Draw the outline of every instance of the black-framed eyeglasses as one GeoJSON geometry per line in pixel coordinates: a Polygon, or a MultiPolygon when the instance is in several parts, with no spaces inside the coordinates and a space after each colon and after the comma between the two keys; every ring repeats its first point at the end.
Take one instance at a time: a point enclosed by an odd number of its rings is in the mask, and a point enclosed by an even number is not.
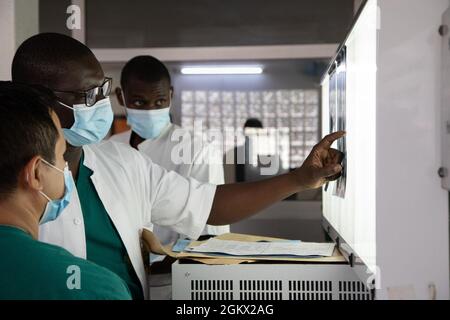
{"type": "Polygon", "coordinates": [[[63,91],[53,90],[54,93],[66,93],[71,94],[80,95],[84,96],[86,106],[89,107],[93,106],[99,100],[97,99],[100,95],[103,97],[107,97],[110,95],[112,88],[112,78],[106,77],[102,85],[91,88],[85,91],[63,91]]]}

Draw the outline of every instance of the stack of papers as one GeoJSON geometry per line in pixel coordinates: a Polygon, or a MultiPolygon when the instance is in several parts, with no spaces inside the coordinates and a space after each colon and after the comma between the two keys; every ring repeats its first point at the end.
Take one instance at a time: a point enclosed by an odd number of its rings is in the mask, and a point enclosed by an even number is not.
{"type": "Polygon", "coordinates": [[[334,243],[309,243],[298,241],[268,242],[251,242],[243,241],[221,240],[216,238],[212,238],[205,242],[194,246],[190,245],[185,247],[184,251],[188,252],[210,254],[218,254],[244,257],[273,256],[279,256],[312,257],[331,257],[334,251],[335,245],[334,243]]]}
{"type": "MultiPolygon", "coordinates": [[[[229,265],[245,263],[254,263],[260,261],[270,261],[319,263],[343,264],[347,263],[345,259],[335,247],[333,243],[320,244],[314,243],[308,243],[277,238],[249,235],[230,233],[217,236],[213,239],[206,241],[179,240],[175,245],[162,246],[158,238],[149,230],[144,228],[142,235],[143,242],[150,251],[155,254],[166,255],[176,259],[187,259],[209,265],[229,265]],[[253,254],[249,256],[239,255],[231,255],[236,252],[231,251],[227,243],[231,243],[234,250],[243,248],[235,245],[244,245],[245,250],[239,250],[243,254],[253,254]],[[210,248],[206,248],[205,244],[212,240],[219,240],[220,247],[210,248]],[[249,250],[254,244],[265,247],[263,249],[259,248],[254,251],[249,250]],[[207,252],[195,252],[195,250],[213,251],[213,253],[207,252]],[[280,244],[282,250],[273,252],[274,248],[280,248],[280,244]],[[293,255],[297,253],[302,255],[299,256],[293,255]],[[274,255],[268,255],[266,254],[277,253],[274,255]]],[[[210,246],[216,241],[206,244],[210,246]]]]}

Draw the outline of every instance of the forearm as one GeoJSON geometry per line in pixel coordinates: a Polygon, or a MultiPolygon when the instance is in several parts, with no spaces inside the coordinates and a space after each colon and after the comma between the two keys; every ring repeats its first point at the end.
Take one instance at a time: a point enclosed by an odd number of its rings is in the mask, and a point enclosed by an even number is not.
{"type": "Polygon", "coordinates": [[[303,189],[298,181],[298,177],[291,173],[256,182],[233,184],[218,186],[215,196],[208,224],[213,225],[225,225],[235,223],[253,215],[273,204],[286,198],[298,192],[303,191],[303,189]]]}
{"type": "Polygon", "coordinates": [[[344,155],[337,150],[331,149],[333,142],[343,137],[346,132],[337,132],[327,136],[318,144],[313,149],[300,168],[287,174],[258,182],[218,186],[215,196],[211,212],[208,220],[208,224],[213,225],[225,225],[237,222],[257,213],[269,206],[288,197],[293,194],[306,190],[319,188],[329,181],[336,179],[342,170],[341,162],[344,155]]]}

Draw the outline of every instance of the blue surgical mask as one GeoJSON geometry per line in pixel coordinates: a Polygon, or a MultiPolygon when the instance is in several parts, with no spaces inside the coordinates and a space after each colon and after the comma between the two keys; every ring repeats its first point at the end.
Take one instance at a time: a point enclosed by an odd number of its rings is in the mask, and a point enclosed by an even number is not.
{"type": "Polygon", "coordinates": [[[66,141],[73,146],[78,147],[95,143],[97,143],[104,139],[111,127],[114,116],[109,97],[108,97],[98,101],[95,105],[88,107],[86,105],[82,104],[75,105],[71,107],[61,102],[59,103],[62,105],[73,110],[75,120],[73,126],[69,129],[64,128],[63,130],[66,141]]]}
{"type": "Polygon", "coordinates": [[[131,129],[141,137],[145,139],[153,139],[157,138],[168,125],[170,122],[170,106],[162,109],[150,110],[140,110],[127,108],[127,122],[131,129]]]}
{"type": "Polygon", "coordinates": [[[42,216],[39,222],[40,225],[56,220],[67,206],[70,204],[71,194],[75,184],[71,173],[69,169],[67,163],[64,171],[56,167],[44,160],[42,160],[45,164],[58,171],[64,174],[65,191],[63,196],[61,199],[53,200],[49,198],[46,194],[40,191],[41,195],[45,197],[48,201],[46,207],[42,216]]]}

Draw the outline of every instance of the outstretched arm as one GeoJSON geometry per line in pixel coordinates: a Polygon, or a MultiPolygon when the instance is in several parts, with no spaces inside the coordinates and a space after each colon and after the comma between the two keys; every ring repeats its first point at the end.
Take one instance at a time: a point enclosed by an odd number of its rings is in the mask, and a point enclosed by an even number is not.
{"type": "Polygon", "coordinates": [[[339,177],[342,167],[340,164],[342,160],[342,153],[334,149],[330,149],[333,142],[343,137],[346,132],[338,132],[326,136],[320,143],[315,146],[310,154],[301,167],[292,172],[262,181],[249,183],[233,184],[218,186],[210,215],[208,220],[208,224],[213,225],[223,225],[235,223],[253,215],[271,205],[288,197],[293,194],[306,190],[319,188],[326,183],[339,177]]]}

